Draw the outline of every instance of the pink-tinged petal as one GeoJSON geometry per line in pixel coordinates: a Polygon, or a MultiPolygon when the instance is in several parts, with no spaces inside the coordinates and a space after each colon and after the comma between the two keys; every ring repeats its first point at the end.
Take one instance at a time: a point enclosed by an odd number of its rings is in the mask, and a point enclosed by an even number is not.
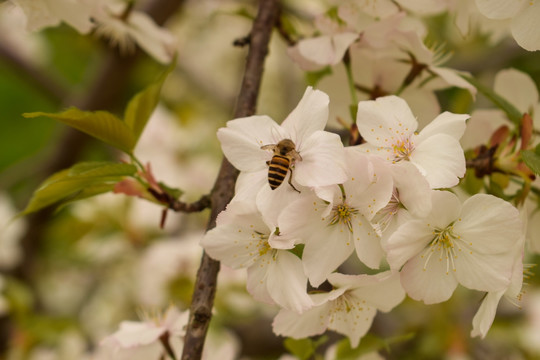
{"type": "Polygon", "coordinates": [[[293,178],[300,184],[305,186],[314,187],[325,186],[342,183],[347,179],[345,160],[343,147],[339,135],[321,131],[316,131],[303,143],[300,152],[303,160],[296,163],[294,170],[293,178]]]}
{"type": "Polygon", "coordinates": [[[395,157],[393,149],[391,147],[387,147],[379,146],[368,143],[364,143],[355,147],[356,150],[367,155],[371,155],[376,156],[388,162],[392,162],[395,161],[395,157]]]}
{"type": "Polygon", "coordinates": [[[456,252],[457,256],[453,258],[455,265],[455,274],[458,281],[461,285],[470,289],[482,291],[498,291],[506,289],[510,283],[513,266],[513,254],[502,254],[494,255],[475,252],[474,246],[460,242],[459,245],[455,241],[455,246],[462,251],[456,252]]]}
{"type": "Polygon", "coordinates": [[[373,320],[376,314],[376,309],[364,303],[361,298],[346,294],[344,296],[346,299],[346,306],[341,306],[337,309],[333,309],[331,312],[328,328],[345,335],[349,338],[352,349],[353,348],[357,347],[361,339],[367,332],[370,328],[373,320]]]}
{"type": "Polygon", "coordinates": [[[434,67],[430,67],[430,70],[441,78],[450,85],[468,90],[474,99],[477,92],[476,88],[468,82],[459,75],[471,75],[465,72],[462,72],[448,68],[438,67],[432,66],[434,67]]]}
{"type": "Polygon", "coordinates": [[[369,15],[373,18],[386,18],[399,12],[399,8],[392,0],[380,0],[378,1],[364,1],[363,3],[357,2],[354,3],[348,2],[341,4],[338,9],[338,16],[343,20],[349,24],[349,26],[358,26],[358,24],[363,24],[358,22],[360,16],[364,15],[364,13],[369,15]]]}
{"type": "Polygon", "coordinates": [[[391,146],[393,138],[398,134],[402,133],[406,136],[413,134],[416,129],[418,124],[407,103],[402,99],[396,96],[387,96],[378,98],[376,100],[364,101],[359,102],[356,122],[360,133],[365,140],[370,144],[382,147],[386,147],[391,146]]]}
{"type": "Polygon", "coordinates": [[[352,221],[354,246],[355,246],[357,256],[364,264],[373,269],[378,269],[381,261],[384,256],[384,250],[382,249],[381,240],[377,233],[369,221],[363,215],[357,214],[352,221]]]}
{"type": "Polygon", "coordinates": [[[420,171],[426,178],[432,189],[453,187],[458,184],[460,178],[464,176],[465,170],[465,157],[459,141],[448,135],[442,134],[438,134],[432,136],[417,144],[416,147],[410,157],[410,161],[417,166],[420,171]]]}
{"type": "Polygon", "coordinates": [[[459,217],[462,206],[460,201],[456,195],[448,191],[431,190],[432,200],[432,210],[425,222],[428,223],[431,228],[444,229],[459,217]]]}
{"type": "Polygon", "coordinates": [[[510,18],[517,14],[524,5],[524,4],[530,0],[514,0],[510,1],[506,0],[476,0],[476,4],[480,12],[487,17],[491,19],[503,19],[510,18]]]}
{"type": "Polygon", "coordinates": [[[458,283],[451,268],[449,269],[449,264],[446,258],[441,258],[439,252],[435,252],[425,251],[408,261],[403,268],[401,272],[401,282],[405,290],[410,297],[418,301],[422,301],[426,304],[433,304],[442,302],[448,300],[453,293],[458,283]]]}
{"type": "Polygon", "coordinates": [[[326,330],[328,321],[328,304],[324,304],[313,308],[306,311],[300,315],[292,311],[284,309],[280,311],[273,321],[272,326],[273,330],[276,335],[291,337],[297,339],[304,338],[315,335],[320,335],[326,330]]]}
{"type": "Polygon", "coordinates": [[[485,194],[477,194],[466,200],[463,205],[459,220],[454,223],[454,232],[460,236],[467,243],[472,243],[471,248],[475,253],[489,254],[508,253],[520,239],[522,235],[522,224],[518,210],[508,202],[494,196],[485,194]]]}
{"type": "Polygon", "coordinates": [[[304,71],[316,71],[320,70],[325,67],[325,65],[319,64],[309,60],[302,55],[299,50],[298,44],[287,48],[287,53],[292,60],[304,71]]]}
{"type": "Polygon", "coordinates": [[[299,41],[298,46],[298,50],[303,57],[314,63],[324,65],[335,65],[340,62],[349,46],[357,40],[359,36],[357,33],[344,32],[339,34],[322,36],[299,41]]]}
{"type": "Polygon", "coordinates": [[[521,113],[530,112],[533,107],[538,103],[539,99],[538,91],[535,83],[529,75],[516,69],[511,68],[499,71],[495,78],[493,87],[495,92],[507,100],[518,109],[521,113]]]}
{"type": "Polygon", "coordinates": [[[430,122],[442,112],[436,95],[433,89],[413,87],[407,87],[400,96],[406,101],[415,115],[419,124],[418,130],[422,129],[430,122]]]}
{"type": "Polygon", "coordinates": [[[394,185],[398,191],[399,201],[403,206],[415,216],[422,218],[427,216],[430,212],[432,208],[432,201],[431,197],[432,193],[429,184],[423,175],[419,171],[415,165],[409,162],[404,161],[391,165],[392,176],[394,181],[394,185]]]}
{"type": "Polygon", "coordinates": [[[437,134],[445,134],[450,136],[457,140],[459,140],[464,134],[466,127],[466,120],[471,117],[467,114],[455,114],[448,112],[444,112],[436,117],[431,123],[424,127],[416,138],[416,142],[421,142],[430,137],[437,134]]]}
{"type": "Polygon", "coordinates": [[[424,250],[424,249],[434,237],[432,228],[423,220],[412,220],[400,226],[388,239],[385,245],[385,249],[387,253],[387,260],[391,268],[391,269],[398,270],[410,259],[424,250]]]}
{"type": "Polygon", "coordinates": [[[508,124],[508,120],[506,115],[501,109],[481,109],[473,111],[470,119],[467,123],[466,130],[460,141],[462,145],[463,149],[472,149],[483,144],[487,144],[491,136],[500,126],[508,124]]]}
{"type": "Polygon", "coordinates": [[[389,312],[396,306],[402,302],[405,297],[405,292],[401,284],[399,272],[386,271],[369,277],[376,279],[372,284],[367,284],[351,290],[351,293],[355,296],[362,299],[372,306],[383,312],[389,312]]]}
{"type": "Polygon", "coordinates": [[[112,335],[112,336],[118,343],[121,347],[126,348],[144,345],[147,345],[157,340],[167,330],[163,327],[158,327],[152,324],[140,322],[129,321],[125,321],[120,324],[119,331],[112,335]]]}
{"type": "Polygon", "coordinates": [[[256,171],[267,167],[266,162],[270,160],[273,155],[271,151],[261,149],[261,146],[275,144],[284,138],[283,132],[277,124],[272,119],[267,116],[253,116],[231,120],[227,123],[227,127],[218,130],[217,136],[221,143],[222,149],[226,157],[235,167],[241,171],[256,171]]]}
{"type": "Polygon", "coordinates": [[[480,336],[483,340],[487,334],[494,320],[499,302],[505,291],[499,291],[497,292],[490,292],[486,295],[472,321],[473,328],[470,334],[471,338],[472,337],[480,336]]]}
{"type": "Polygon", "coordinates": [[[295,143],[297,150],[302,149],[304,141],[312,134],[316,131],[323,130],[327,124],[329,109],[329,98],[327,94],[319,90],[308,87],[305,92],[302,98],[296,107],[281,124],[282,128],[290,135],[290,139],[295,143]]]}
{"type": "Polygon", "coordinates": [[[302,258],[305,272],[309,278],[311,284],[316,288],[325,281],[328,275],[334,271],[339,266],[351,255],[354,250],[354,244],[351,238],[351,234],[346,226],[340,224],[328,225],[328,220],[324,221],[319,221],[312,225],[317,231],[313,233],[310,238],[306,240],[302,258]]]}
{"type": "Polygon", "coordinates": [[[295,255],[287,251],[280,251],[275,255],[276,261],[271,263],[268,268],[268,273],[266,278],[268,291],[273,300],[282,307],[300,313],[312,307],[313,303],[307,292],[307,278],[304,273],[301,259],[295,255]]]}
{"type": "Polygon", "coordinates": [[[514,38],[521,47],[529,51],[535,51],[540,50],[540,27],[538,21],[540,17],[540,2],[536,1],[528,1],[526,7],[512,19],[511,30],[514,38]]]}

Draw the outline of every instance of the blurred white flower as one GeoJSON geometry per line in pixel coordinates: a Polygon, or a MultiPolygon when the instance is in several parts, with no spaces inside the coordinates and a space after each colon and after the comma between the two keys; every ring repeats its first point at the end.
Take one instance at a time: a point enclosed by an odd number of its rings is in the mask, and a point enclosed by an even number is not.
{"type": "Polygon", "coordinates": [[[15,218],[16,214],[16,210],[11,203],[9,196],[0,191],[0,269],[6,269],[15,266],[20,260],[22,255],[19,242],[26,229],[26,220],[23,218],[15,218]]]}
{"type": "Polygon", "coordinates": [[[109,38],[112,45],[119,47],[120,51],[128,52],[134,50],[136,43],[146,52],[158,61],[162,63],[170,63],[176,51],[176,39],[169,31],[159,26],[144,12],[133,10],[127,2],[119,0],[101,0],[95,6],[92,18],[96,25],[96,34],[109,38]]]}
{"type": "Polygon", "coordinates": [[[142,354],[148,359],[157,359],[171,350],[177,355],[181,353],[183,346],[183,338],[189,315],[188,311],[180,312],[176,307],[171,307],[162,315],[144,315],[143,321],[123,321],[120,325],[119,330],[107,337],[101,342],[101,346],[109,349],[116,359],[124,358],[129,359],[142,358],[142,354]]]}
{"type": "Polygon", "coordinates": [[[26,16],[26,26],[29,31],[39,31],[46,27],[56,26],[63,22],[74,28],[79,32],[83,34],[89,33],[95,25],[91,22],[92,12],[92,5],[85,0],[9,0],[20,7],[24,12],[26,16]]]}
{"type": "Polygon", "coordinates": [[[480,12],[490,19],[512,19],[511,26],[511,31],[514,38],[521,47],[529,51],[533,51],[540,50],[540,27],[538,23],[540,16],[540,2],[536,0],[476,0],[476,4],[480,12]]]}

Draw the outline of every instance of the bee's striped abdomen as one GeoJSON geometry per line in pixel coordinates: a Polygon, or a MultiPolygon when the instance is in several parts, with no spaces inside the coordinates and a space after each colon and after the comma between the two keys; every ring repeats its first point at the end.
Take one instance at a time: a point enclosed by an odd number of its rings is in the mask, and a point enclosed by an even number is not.
{"type": "Polygon", "coordinates": [[[286,176],[290,165],[290,161],[289,157],[277,154],[272,157],[272,158],[269,164],[268,178],[269,184],[272,190],[276,189],[282,183],[286,176]]]}

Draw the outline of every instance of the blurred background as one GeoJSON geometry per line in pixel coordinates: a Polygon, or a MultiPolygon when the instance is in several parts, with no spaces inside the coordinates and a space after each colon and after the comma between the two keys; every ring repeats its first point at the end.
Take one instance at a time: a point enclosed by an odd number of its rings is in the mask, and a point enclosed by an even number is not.
{"type": "MultiPolygon", "coordinates": [[[[198,245],[210,213],[169,214],[164,228],[160,229],[161,207],[148,202],[118,194],[106,194],[57,209],[51,207],[26,217],[11,219],[26,206],[33,192],[46,177],[79,161],[122,159],[122,155],[111,147],[47,118],[23,118],[22,113],[37,111],[57,112],[73,105],[85,110],[107,110],[121,115],[129,99],[154,79],[165,67],[140,50],[123,53],[97,34],[83,35],[64,24],[37,32],[27,32],[21,9],[6,1],[0,3],[0,229],[0,359],[100,359],[99,342],[118,329],[120,321],[140,319],[141,313],[161,312],[172,304],[185,311],[188,307],[202,249],[198,245]]],[[[192,1],[153,0],[137,2],[137,8],[152,8],[154,18],[173,34],[178,55],[176,67],[165,81],[160,102],[134,152],[142,162],[151,164],[154,175],[166,184],[183,190],[182,200],[193,201],[210,192],[222,157],[215,131],[232,118],[248,48],[232,45],[249,33],[256,10],[255,1],[209,0],[192,1]]],[[[540,359],[540,284],[534,267],[525,287],[521,309],[502,301],[489,335],[484,340],[470,338],[471,322],[484,294],[459,289],[448,302],[428,306],[408,299],[389,314],[378,314],[368,338],[360,344],[368,350],[378,339],[401,338],[378,352],[386,359],[540,359]]],[[[207,359],[276,359],[286,353],[282,338],[272,335],[271,322],[277,308],[255,302],[245,290],[245,270],[221,269],[209,341],[213,350],[207,359]]],[[[475,29],[466,38],[460,34],[447,13],[422,17],[432,42],[443,43],[447,52],[454,55],[444,66],[470,72],[490,88],[498,71],[512,67],[528,74],[538,87],[540,83],[540,52],[528,52],[519,47],[509,35],[475,29]]],[[[256,112],[280,121],[294,108],[308,84],[314,81],[287,56],[287,42],[274,31],[256,112]]],[[[338,117],[349,120],[348,106],[350,102],[343,64],[339,64],[315,86],[329,93],[331,112],[329,128],[339,129],[338,117]]],[[[314,34],[313,18],[336,4],[330,1],[284,0],[282,10],[299,38],[314,34]]],[[[475,99],[464,89],[450,88],[436,91],[440,111],[464,113],[493,106],[480,93],[475,99]]],[[[537,263],[540,257],[529,254],[525,263],[537,263]]],[[[339,334],[329,334],[331,342],[342,338],[339,334]]]]}

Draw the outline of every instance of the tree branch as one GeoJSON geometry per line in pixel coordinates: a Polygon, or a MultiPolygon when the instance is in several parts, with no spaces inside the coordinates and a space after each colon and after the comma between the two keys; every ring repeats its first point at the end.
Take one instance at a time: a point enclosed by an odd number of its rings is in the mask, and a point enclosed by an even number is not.
{"type": "MultiPolygon", "coordinates": [[[[244,117],[255,114],[257,99],[262,78],[265,58],[268,52],[268,47],[272,30],[278,18],[279,6],[278,0],[260,0],[258,13],[253,25],[250,38],[250,45],[242,84],[236,107],[235,118],[244,117]]],[[[204,342],[211,317],[217,282],[217,275],[221,264],[211,258],[204,252],[198,272],[190,309],[190,316],[186,333],[182,360],[192,360],[201,359],[204,342]]],[[[224,209],[234,195],[234,186],[239,172],[224,158],[217,178],[211,193],[212,208],[207,230],[215,228],[217,215],[224,209]]]]}

